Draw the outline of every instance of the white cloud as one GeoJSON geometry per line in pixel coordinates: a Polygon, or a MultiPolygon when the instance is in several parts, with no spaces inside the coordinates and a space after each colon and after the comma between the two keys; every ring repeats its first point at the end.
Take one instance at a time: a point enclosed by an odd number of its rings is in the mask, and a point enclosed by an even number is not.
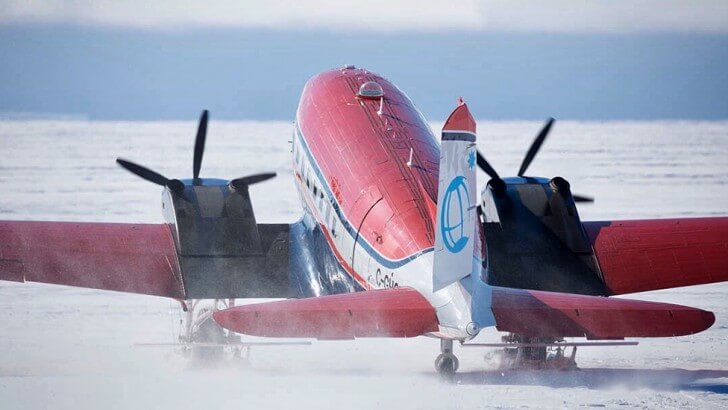
{"type": "Polygon", "coordinates": [[[549,1],[503,0],[463,0],[459,1],[427,0],[306,1],[284,0],[253,1],[247,0],[212,0],[208,1],[166,0],[0,0],[0,22],[58,22],[97,25],[109,25],[154,28],[176,28],[192,26],[222,26],[264,28],[315,28],[342,31],[430,31],[454,29],[486,31],[588,32],[678,31],[713,32],[728,32],[728,0],[695,0],[691,1],[671,0],[557,0],[549,1]]]}
{"type": "Polygon", "coordinates": [[[484,10],[485,16],[483,26],[493,30],[511,30],[558,32],[614,32],[661,31],[728,32],[728,1],[722,0],[559,0],[543,1],[507,0],[490,0],[485,3],[484,10]]]}

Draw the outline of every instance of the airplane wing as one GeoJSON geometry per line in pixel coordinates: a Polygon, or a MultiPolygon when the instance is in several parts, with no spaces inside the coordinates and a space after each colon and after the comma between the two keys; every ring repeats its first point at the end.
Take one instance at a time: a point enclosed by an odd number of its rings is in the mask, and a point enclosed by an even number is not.
{"type": "Polygon", "coordinates": [[[728,218],[724,217],[675,219],[587,222],[583,223],[599,264],[608,291],[613,295],[719,282],[728,280],[728,218]]]}
{"type": "Polygon", "coordinates": [[[672,304],[596,296],[493,287],[491,306],[498,330],[529,336],[548,337],[586,337],[590,339],[620,339],[626,337],[661,337],[678,336],[696,333],[709,328],[716,321],[713,313],[695,308],[672,304]]]}
{"type": "Polygon", "coordinates": [[[397,288],[392,289],[367,291],[301,299],[294,299],[239,306],[215,312],[213,316],[216,322],[227,329],[244,334],[268,337],[287,337],[329,339],[353,339],[357,337],[412,337],[438,331],[438,325],[435,310],[421,294],[412,288],[397,288]]]}
{"type": "Polygon", "coordinates": [[[173,237],[168,226],[161,224],[80,223],[66,222],[0,221],[0,280],[23,282],[38,282],[144,294],[185,299],[185,293],[173,237]]]}
{"type": "Polygon", "coordinates": [[[181,299],[218,298],[275,298],[292,296],[288,265],[289,224],[256,224],[262,251],[232,255],[180,253],[170,225],[163,224],[87,223],[65,222],[0,221],[0,280],[23,282],[37,282],[152,295],[181,299]]]}

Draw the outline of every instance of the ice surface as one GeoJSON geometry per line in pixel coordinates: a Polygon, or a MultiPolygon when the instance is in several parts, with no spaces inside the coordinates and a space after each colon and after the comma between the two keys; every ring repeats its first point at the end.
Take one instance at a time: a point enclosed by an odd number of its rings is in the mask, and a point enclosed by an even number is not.
{"type": "MultiPolygon", "coordinates": [[[[638,347],[582,348],[577,358],[582,372],[498,372],[484,358],[488,350],[456,348],[462,370],[451,384],[434,375],[433,361],[439,350],[438,341],[430,339],[316,342],[310,347],[254,348],[251,368],[232,363],[215,369],[192,369],[172,350],[132,347],[137,342],[175,342],[180,314],[177,304],[161,298],[43,285],[0,282],[0,409],[27,408],[332,408],[364,408],[603,407],[705,408],[728,407],[728,283],[640,294],[635,297],[691,305],[716,312],[717,320],[712,329],[693,336],[665,339],[643,339],[638,347]]],[[[86,122],[2,121],[0,125],[0,219],[142,222],[161,222],[160,189],[118,168],[113,161],[118,155],[148,166],[170,177],[190,177],[195,122],[86,122]]],[[[567,177],[575,192],[596,196],[596,204],[579,207],[584,220],[728,214],[728,122],[557,122],[548,141],[528,171],[534,175],[567,177]]],[[[259,221],[294,221],[302,212],[293,186],[289,155],[292,125],[284,122],[223,122],[211,120],[201,176],[231,178],[274,169],[280,177],[250,188],[259,221]]],[[[479,122],[479,147],[501,175],[515,174],[523,155],[542,124],[534,122],[479,122]]],[[[486,331],[477,340],[498,341],[498,332],[486,331]]]]}

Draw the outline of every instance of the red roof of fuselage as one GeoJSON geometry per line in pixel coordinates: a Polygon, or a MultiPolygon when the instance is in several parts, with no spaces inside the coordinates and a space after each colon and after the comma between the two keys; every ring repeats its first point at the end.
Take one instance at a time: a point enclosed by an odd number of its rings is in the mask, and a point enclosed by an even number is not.
{"type": "Polygon", "coordinates": [[[335,195],[343,214],[353,227],[362,226],[359,234],[383,256],[394,261],[433,247],[439,163],[439,147],[428,125],[406,95],[384,78],[362,69],[338,69],[321,73],[310,79],[304,89],[299,105],[297,119],[299,127],[330,189],[335,195]],[[384,89],[384,100],[380,116],[380,100],[359,98],[357,94],[360,85],[368,81],[377,81],[384,89]],[[412,149],[412,165],[407,165],[412,149]]]}

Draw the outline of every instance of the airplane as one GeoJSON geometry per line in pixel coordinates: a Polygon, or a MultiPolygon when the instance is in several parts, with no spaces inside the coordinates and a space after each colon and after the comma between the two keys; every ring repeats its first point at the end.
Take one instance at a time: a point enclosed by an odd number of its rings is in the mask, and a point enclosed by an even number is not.
{"type": "Polygon", "coordinates": [[[528,176],[528,169],[555,122],[551,118],[532,143],[515,177],[501,177],[477,148],[476,121],[461,98],[443,126],[439,143],[425,119],[408,97],[387,79],[367,70],[349,65],[316,74],[305,85],[298,105],[291,144],[293,174],[304,212],[295,223],[257,223],[248,188],[276,176],[270,172],[232,179],[200,178],[209,114],[204,110],[198,123],[191,179],[168,178],[148,168],[120,158],[117,165],[162,188],[163,224],[0,221],[0,280],[46,283],[160,296],[178,300],[186,314],[182,343],[203,352],[227,346],[249,346],[238,335],[284,338],[336,340],[372,337],[432,337],[440,340],[440,352],[435,361],[436,372],[449,376],[458,370],[455,341],[464,346],[501,347],[513,367],[575,369],[575,347],[632,344],[624,338],[684,336],[708,329],[716,319],[711,312],[687,306],[610,297],[645,291],[728,281],[728,217],[597,221],[581,221],[576,204],[594,201],[590,197],[574,194],[567,179],[528,176]],[[506,333],[501,343],[479,344],[471,342],[484,328],[506,333]],[[477,200],[478,168],[490,177],[477,200]],[[236,299],[273,298],[281,300],[236,305],[236,299]],[[563,355],[565,347],[573,347],[571,358],[563,355]],[[587,340],[566,343],[571,337],[587,340]]]}

